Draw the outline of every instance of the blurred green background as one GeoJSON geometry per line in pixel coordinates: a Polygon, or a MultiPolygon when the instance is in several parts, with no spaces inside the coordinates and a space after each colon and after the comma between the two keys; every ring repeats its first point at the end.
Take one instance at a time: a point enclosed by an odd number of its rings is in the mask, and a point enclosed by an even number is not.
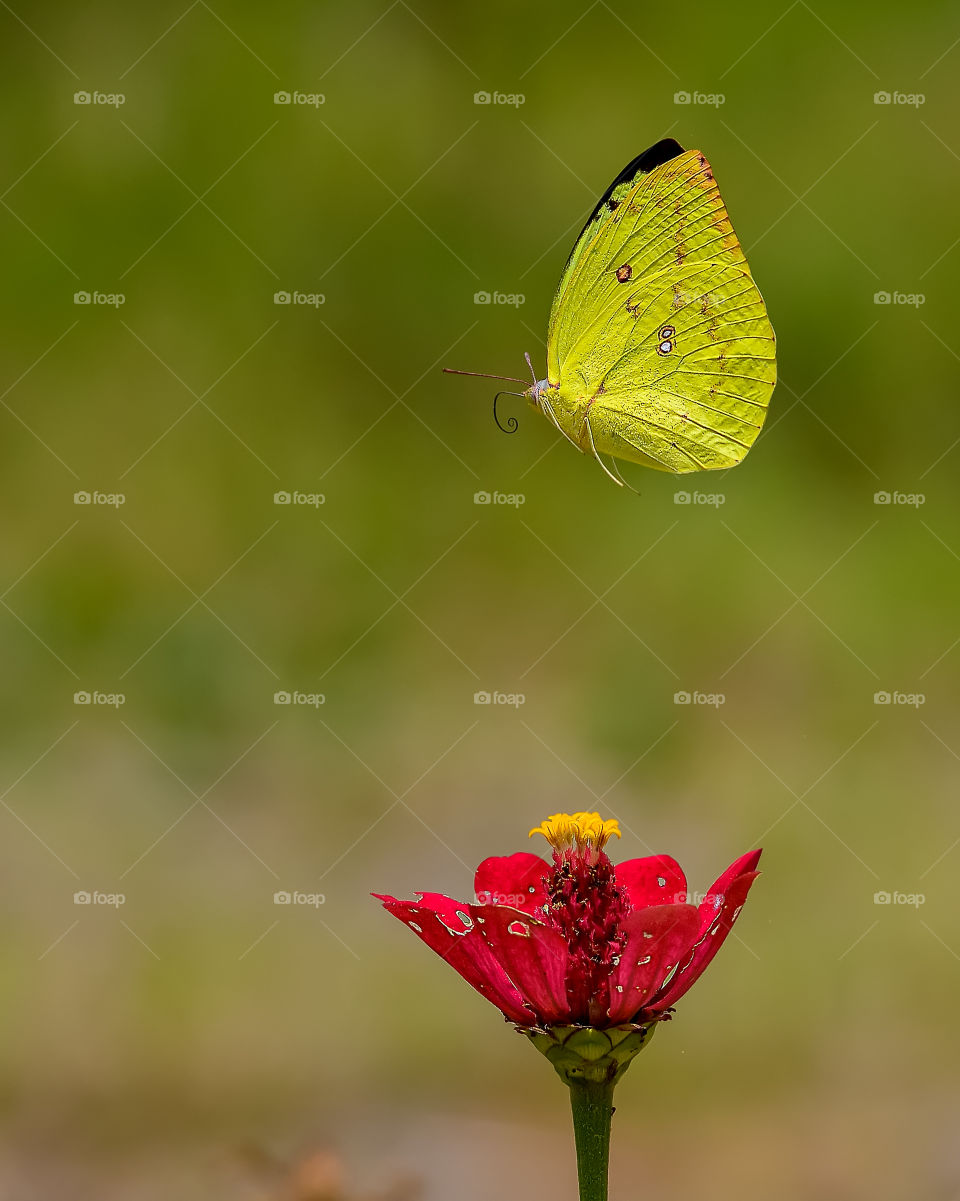
{"type": "Polygon", "coordinates": [[[960,146],[955,6],[731,4],[704,9],[566,2],[457,6],[431,1],[270,5],[3,5],[2,366],[2,923],[0,1188],[21,1200],[267,1196],[233,1161],[246,1144],[294,1159],[312,1146],[338,1146],[359,1195],[413,1172],[427,1201],[574,1197],[566,1099],[552,1073],[485,1002],[369,899],[370,891],[470,893],[477,861],[527,846],[526,831],[556,809],[598,808],[625,826],[616,854],[674,853],[700,891],[740,852],[763,843],[765,873],[724,951],[620,1089],[614,1157],[615,1196],[897,1199],[960,1196],[956,1127],[960,708],[958,303],[960,146]],[[781,379],[758,447],[735,472],[682,479],[632,470],[640,498],[618,489],[518,400],[519,433],[504,438],[490,419],[491,382],[441,376],[440,365],[523,375],[526,349],[542,373],[547,311],[568,247],[595,198],[629,158],[667,134],[709,156],[778,334],[781,379]],[[276,906],[275,891],[323,893],[323,905],[276,906]],[[475,704],[482,691],[524,695],[522,705],[475,704]],[[475,504],[476,492],[522,494],[523,504],[475,504]],[[123,905],[75,903],[74,893],[124,894],[123,905]],[[523,303],[475,303],[475,293],[501,293],[523,303]],[[276,692],[324,698],[285,706],[276,692]],[[877,904],[895,891],[924,902],[877,904]],[[297,491],[316,503],[274,503],[297,491]]]}

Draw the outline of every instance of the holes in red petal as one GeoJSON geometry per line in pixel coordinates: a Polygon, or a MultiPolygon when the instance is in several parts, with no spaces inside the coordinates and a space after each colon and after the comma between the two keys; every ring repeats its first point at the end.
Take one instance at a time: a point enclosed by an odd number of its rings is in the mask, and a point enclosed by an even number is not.
{"type": "Polygon", "coordinates": [[[530,937],[530,933],[528,925],[521,921],[517,920],[510,923],[507,928],[508,933],[519,936],[530,937]]]}
{"type": "Polygon", "coordinates": [[[437,914],[437,919],[444,928],[451,934],[455,936],[464,936],[473,926],[473,922],[469,915],[457,910],[454,915],[464,924],[461,926],[452,925],[439,914],[437,914]]]}

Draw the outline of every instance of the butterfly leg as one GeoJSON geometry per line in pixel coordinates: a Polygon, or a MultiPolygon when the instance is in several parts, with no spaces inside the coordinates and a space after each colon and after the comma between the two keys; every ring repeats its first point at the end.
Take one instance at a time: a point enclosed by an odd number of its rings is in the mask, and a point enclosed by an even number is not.
{"type": "Polygon", "coordinates": [[[561,434],[581,453],[585,453],[580,445],[573,439],[567,433],[560,424],[549,401],[541,394],[539,402],[544,412],[549,418],[561,434]]]}
{"type": "Polygon", "coordinates": [[[623,479],[613,474],[600,457],[596,448],[589,417],[584,417],[584,422],[589,438],[591,449],[593,456],[604,471],[613,482],[619,486],[624,487],[629,487],[623,479]]]}
{"type": "Polygon", "coordinates": [[[611,465],[613,470],[616,474],[622,485],[626,487],[636,495],[640,496],[641,492],[628,483],[624,478],[620,470],[615,458],[611,457],[611,465]]]}

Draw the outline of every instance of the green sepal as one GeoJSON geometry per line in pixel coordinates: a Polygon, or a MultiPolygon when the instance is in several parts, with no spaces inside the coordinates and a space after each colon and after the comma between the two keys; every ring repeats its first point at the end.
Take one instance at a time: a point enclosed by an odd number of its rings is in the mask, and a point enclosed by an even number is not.
{"type": "Polygon", "coordinates": [[[569,1026],[517,1027],[550,1062],[561,1079],[568,1085],[583,1082],[612,1085],[618,1081],[632,1061],[649,1042],[658,1023],[654,1022],[645,1025],[629,1024],[603,1029],[586,1026],[569,1026]]]}

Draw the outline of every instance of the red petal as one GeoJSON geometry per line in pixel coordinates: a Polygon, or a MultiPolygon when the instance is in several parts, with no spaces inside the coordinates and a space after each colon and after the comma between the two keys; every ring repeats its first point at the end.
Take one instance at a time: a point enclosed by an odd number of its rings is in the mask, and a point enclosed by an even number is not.
{"type": "Polygon", "coordinates": [[[479,932],[493,955],[503,966],[529,1006],[535,1010],[541,1022],[552,1023],[570,1020],[570,1003],[565,992],[569,955],[566,942],[559,933],[532,920],[528,915],[504,906],[470,907],[479,932]]]}
{"type": "Polygon", "coordinates": [[[627,889],[632,908],[636,910],[649,906],[686,903],[687,884],[683,870],[674,859],[666,855],[655,855],[622,862],[615,867],[616,882],[627,889]]]}
{"type": "Polygon", "coordinates": [[[711,924],[712,918],[718,906],[711,898],[722,897],[733,882],[739,877],[749,872],[754,872],[761,855],[761,849],[747,853],[741,856],[725,870],[712,887],[699,907],[702,919],[704,919],[704,929],[711,924]]]}
{"type": "Polygon", "coordinates": [[[479,932],[474,915],[470,908],[439,894],[424,894],[422,904],[400,900],[374,893],[387,910],[411,928],[429,946],[443,958],[470,984],[487,999],[497,1006],[510,1021],[525,1025],[531,1025],[536,1019],[479,932]],[[463,922],[457,914],[465,914],[469,921],[463,922]]]}
{"type": "Polygon", "coordinates": [[[506,905],[531,913],[543,906],[547,899],[542,880],[553,869],[541,858],[528,852],[519,852],[512,855],[488,858],[478,867],[475,878],[475,889],[478,905],[506,905]]]}
{"type": "Polygon", "coordinates": [[[464,934],[471,929],[473,923],[469,911],[469,905],[451,898],[444,894],[416,892],[416,905],[431,909],[452,932],[458,935],[464,934]]]}
{"type": "Polygon", "coordinates": [[[608,1021],[613,1025],[632,1020],[643,1007],[647,1006],[670,972],[687,954],[698,933],[698,912],[694,906],[686,904],[652,906],[630,914],[623,923],[626,942],[610,975],[608,1021]]]}
{"type": "Polygon", "coordinates": [[[762,853],[758,850],[742,856],[729,867],[713,885],[698,911],[700,924],[698,937],[685,960],[651,1007],[660,1011],[674,1004],[696,981],[716,955],[740,913],[750,887],[759,874],[754,869],[762,853]]]}

